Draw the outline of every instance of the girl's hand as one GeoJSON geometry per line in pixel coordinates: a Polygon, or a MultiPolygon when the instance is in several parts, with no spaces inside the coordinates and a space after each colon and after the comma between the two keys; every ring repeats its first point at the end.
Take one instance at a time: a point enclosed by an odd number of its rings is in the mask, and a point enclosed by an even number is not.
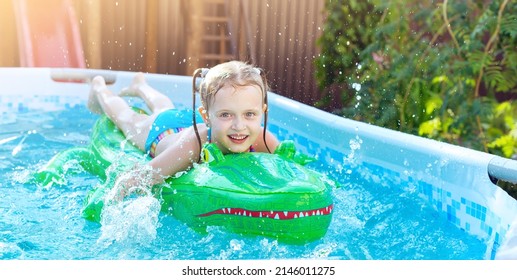
{"type": "Polygon", "coordinates": [[[113,187],[107,197],[109,201],[118,202],[122,201],[124,198],[134,194],[146,196],[148,195],[152,195],[153,179],[153,170],[148,166],[137,165],[125,172],[120,174],[117,178],[113,187]]]}
{"type": "Polygon", "coordinates": [[[114,197],[114,201],[122,201],[126,197],[130,196],[131,194],[144,195],[151,195],[151,186],[147,185],[146,182],[141,182],[141,178],[133,176],[130,174],[125,174],[116,180],[115,187],[117,190],[114,197]]]}

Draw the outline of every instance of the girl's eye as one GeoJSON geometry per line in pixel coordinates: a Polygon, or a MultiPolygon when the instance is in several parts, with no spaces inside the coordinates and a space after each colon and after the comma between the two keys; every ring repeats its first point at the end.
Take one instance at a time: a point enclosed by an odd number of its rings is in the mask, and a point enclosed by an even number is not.
{"type": "Polygon", "coordinates": [[[221,113],[220,116],[222,118],[229,118],[231,115],[228,113],[221,113]]]}
{"type": "Polygon", "coordinates": [[[256,116],[256,113],[254,112],[247,112],[246,115],[246,117],[251,118],[256,116]]]}

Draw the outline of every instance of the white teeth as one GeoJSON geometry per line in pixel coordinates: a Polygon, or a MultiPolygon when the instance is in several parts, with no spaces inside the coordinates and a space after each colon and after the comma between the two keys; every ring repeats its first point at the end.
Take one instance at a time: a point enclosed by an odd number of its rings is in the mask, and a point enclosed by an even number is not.
{"type": "Polygon", "coordinates": [[[321,216],[330,214],[334,211],[332,205],[323,208],[307,211],[301,211],[291,212],[291,216],[289,211],[276,212],[272,210],[267,211],[256,211],[256,212],[238,208],[223,208],[219,210],[219,213],[234,215],[238,216],[253,217],[265,218],[278,219],[293,219],[315,216],[321,216]]]}
{"type": "Polygon", "coordinates": [[[237,135],[233,135],[229,136],[229,137],[236,140],[242,140],[246,138],[248,136],[244,135],[240,136],[239,135],[235,136],[237,135]]]}

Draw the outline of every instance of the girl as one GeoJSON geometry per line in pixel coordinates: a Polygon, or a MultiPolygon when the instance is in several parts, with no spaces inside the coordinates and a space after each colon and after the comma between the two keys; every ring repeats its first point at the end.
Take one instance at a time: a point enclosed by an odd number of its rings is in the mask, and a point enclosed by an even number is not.
{"type": "MultiPolygon", "coordinates": [[[[199,75],[202,79],[199,88],[202,105],[199,109],[199,115],[185,110],[178,110],[167,97],[150,87],[146,82],[142,73],[138,73],[129,87],[121,91],[121,95],[140,96],[152,112],[150,115],[136,113],[122,97],[114,94],[107,89],[104,79],[98,76],[93,79],[88,103],[89,109],[95,113],[105,113],[134,145],[146,152],[153,158],[148,164],[153,169],[150,185],[160,184],[168,177],[189,169],[194,163],[199,161],[202,143],[214,142],[223,153],[262,152],[272,153],[280,142],[267,129],[267,83],[261,70],[250,65],[239,61],[231,61],[216,66],[210,69],[198,69],[193,74],[193,93],[195,93],[196,79],[199,75]],[[264,127],[260,126],[264,119],[264,127]]],[[[195,96],[193,96],[193,107],[195,107],[195,96]]],[[[126,181],[127,186],[134,184],[126,181]]],[[[128,186],[122,196],[128,192],[128,186]]]]}

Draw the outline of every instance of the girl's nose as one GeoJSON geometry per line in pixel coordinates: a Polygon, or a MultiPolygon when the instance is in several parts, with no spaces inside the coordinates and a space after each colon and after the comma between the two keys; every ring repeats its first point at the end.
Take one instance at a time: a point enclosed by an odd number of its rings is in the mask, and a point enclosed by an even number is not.
{"type": "Polygon", "coordinates": [[[237,131],[244,130],[245,128],[245,122],[239,117],[235,117],[232,124],[232,129],[237,131]]]}

